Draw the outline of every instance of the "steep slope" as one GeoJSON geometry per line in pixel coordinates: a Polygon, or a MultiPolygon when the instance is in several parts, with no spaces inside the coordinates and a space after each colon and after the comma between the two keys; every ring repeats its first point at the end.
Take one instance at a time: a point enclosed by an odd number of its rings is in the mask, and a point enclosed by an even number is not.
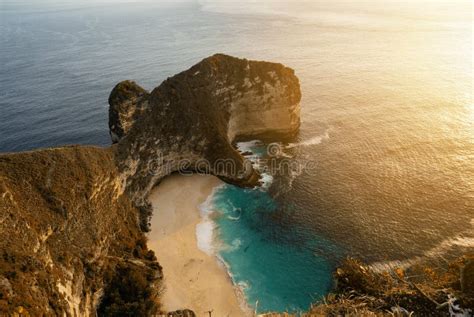
{"type": "MultiPolygon", "coordinates": [[[[0,155],[0,230],[2,238],[0,242],[0,312],[24,311],[33,316],[48,315],[62,315],[66,312],[73,316],[93,316],[103,295],[108,281],[114,278],[115,266],[129,271],[139,268],[140,274],[150,279],[142,285],[144,289],[159,281],[161,274],[160,266],[155,262],[153,253],[147,251],[144,237],[138,226],[138,212],[124,192],[119,179],[112,149],[76,146],[5,155],[0,155]]],[[[140,299],[140,294],[135,294],[137,303],[143,299],[143,305],[150,305],[147,298],[140,299]]]]}

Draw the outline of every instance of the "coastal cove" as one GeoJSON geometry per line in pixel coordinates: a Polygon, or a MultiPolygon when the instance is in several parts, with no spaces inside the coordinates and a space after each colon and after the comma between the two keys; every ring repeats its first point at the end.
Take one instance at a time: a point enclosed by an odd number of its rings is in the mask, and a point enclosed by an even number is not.
{"type": "MultiPolygon", "coordinates": [[[[212,176],[186,172],[169,176],[151,192],[149,199],[153,206],[153,212],[147,245],[158,255],[158,261],[163,267],[165,278],[162,300],[165,309],[171,311],[186,307],[196,312],[213,311],[218,315],[246,316],[252,313],[281,312],[302,313],[308,310],[312,304],[321,300],[333,287],[332,275],[336,265],[345,256],[333,243],[323,238],[287,225],[281,213],[283,204],[271,190],[273,182],[285,176],[266,174],[263,161],[270,157],[276,159],[277,155],[266,153],[273,147],[284,148],[275,142],[269,146],[258,140],[237,143],[237,149],[247,157],[261,173],[262,185],[252,188],[241,188],[221,182],[212,176]]],[[[287,148],[295,148],[298,144],[289,144],[287,148]]],[[[323,140],[313,140],[317,144],[323,140]]]]}
{"type": "Polygon", "coordinates": [[[261,317],[270,311],[279,317],[302,317],[351,315],[469,317],[474,314],[474,130],[472,1],[326,0],[251,0],[231,1],[209,0],[77,1],[4,0],[0,5],[0,111],[0,315],[9,317],[48,316],[149,316],[188,317],[261,317]]]}
{"type": "MultiPolygon", "coordinates": [[[[0,306],[2,310],[23,312],[26,305],[28,314],[38,315],[42,312],[88,316],[99,314],[113,316],[126,314],[147,315],[161,312],[160,293],[163,282],[163,271],[153,251],[149,249],[144,234],[150,230],[149,218],[153,213],[153,206],[148,199],[152,188],[173,172],[196,170],[206,163],[207,172],[229,183],[246,189],[260,185],[259,174],[250,162],[231,146],[231,142],[236,138],[264,132],[276,135],[294,135],[299,127],[299,103],[301,96],[299,82],[292,69],[277,63],[241,59],[222,54],[216,54],[203,60],[187,70],[169,78],[149,93],[134,82],[126,80],[117,84],[109,96],[109,127],[113,145],[108,147],[69,146],[0,155],[0,208],[4,221],[0,222],[1,233],[9,239],[0,240],[0,246],[8,256],[0,257],[0,267],[8,272],[8,278],[2,278],[2,285],[6,285],[7,305],[0,306]],[[47,268],[51,274],[37,276],[47,268]],[[27,251],[31,245],[36,245],[32,253],[27,251]],[[10,289],[14,291],[21,296],[12,296],[10,289]],[[220,164],[223,159],[232,164],[220,164]],[[58,301],[51,304],[51,298],[58,301]]],[[[206,266],[213,267],[208,277],[217,279],[214,286],[227,285],[228,289],[218,308],[226,311],[230,308],[241,311],[234,295],[234,288],[223,267],[219,267],[213,257],[205,256],[206,266]]],[[[187,206],[195,220],[200,217],[192,212],[192,206],[200,201],[198,197],[187,206]]],[[[158,251],[161,258],[168,256],[165,249],[158,251]]],[[[195,237],[192,224],[187,236],[195,237]]],[[[194,239],[189,241],[196,248],[194,239]]]]}
{"type": "Polygon", "coordinates": [[[166,178],[151,192],[149,199],[153,206],[150,231],[147,235],[149,248],[156,253],[165,277],[161,299],[163,307],[168,312],[186,307],[196,312],[212,311],[218,316],[251,316],[253,312],[303,312],[308,310],[311,304],[320,299],[332,288],[332,265],[326,259],[313,253],[313,248],[302,243],[317,243],[315,237],[303,239],[292,233],[293,241],[282,242],[289,237],[277,223],[268,223],[276,204],[266,191],[259,189],[243,189],[223,183],[213,176],[196,174],[192,175],[174,174],[166,178]],[[269,237],[279,232],[279,239],[269,237]]]}

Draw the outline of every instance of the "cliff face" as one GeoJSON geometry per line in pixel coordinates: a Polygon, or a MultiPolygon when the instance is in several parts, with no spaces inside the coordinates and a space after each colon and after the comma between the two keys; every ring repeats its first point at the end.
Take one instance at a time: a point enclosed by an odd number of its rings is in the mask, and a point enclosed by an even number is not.
{"type": "Polygon", "coordinates": [[[115,87],[110,96],[109,126],[112,139],[116,144],[109,148],[76,146],[0,155],[0,315],[54,315],[87,316],[96,314],[117,316],[125,311],[137,315],[149,315],[159,308],[155,297],[161,277],[161,270],[152,252],[148,251],[143,233],[149,211],[146,197],[154,185],[167,175],[177,170],[192,169],[214,174],[226,181],[242,186],[256,186],[259,176],[232,145],[235,140],[269,134],[276,136],[296,134],[299,126],[299,107],[300,93],[298,81],[292,70],[279,64],[243,60],[223,55],[216,55],[202,61],[188,70],[168,79],[150,93],[132,82],[122,82],[115,87]]]}
{"type": "Polygon", "coordinates": [[[119,83],[113,90],[109,99],[111,112],[109,123],[112,139],[118,143],[118,165],[128,192],[133,201],[139,206],[147,206],[146,198],[151,188],[165,176],[175,171],[189,169],[204,171],[215,175],[228,182],[241,186],[258,186],[259,176],[248,162],[231,145],[237,140],[257,138],[263,135],[277,137],[293,135],[299,130],[300,94],[299,82],[293,70],[280,64],[245,60],[219,54],[205,59],[189,69],[166,80],[149,94],[133,82],[127,81],[119,83]]]}
{"type": "Polygon", "coordinates": [[[105,289],[107,281],[113,279],[115,267],[140,267],[145,276],[150,276],[150,282],[157,282],[161,275],[160,267],[153,261],[154,257],[152,253],[147,252],[144,237],[137,224],[138,211],[124,192],[119,179],[112,149],[103,149],[91,147],[66,147],[0,156],[0,210],[1,214],[0,229],[1,234],[0,245],[0,312],[24,311],[33,316],[48,315],[62,315],[66,312],[73,316],[83,316],[94,315],[105,289]]]}

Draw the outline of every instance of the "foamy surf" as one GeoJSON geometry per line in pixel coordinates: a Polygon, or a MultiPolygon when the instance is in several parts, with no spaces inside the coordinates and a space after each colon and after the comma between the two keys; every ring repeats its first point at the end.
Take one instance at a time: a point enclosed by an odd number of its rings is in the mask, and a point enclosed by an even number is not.
{"type": "Polygon", "coordinates": [[[225,268],[228,275],[233,284],[235,293],[236,293],[240,308],[249,316],[254,316],[253,311],[250,306],[245,295],[245,292],[249,287],[248,283],[244,282],[236,282],[230,268],[229,264],[217,253],[215,254],[216,258],[219,264],[223,266],[225,268]]]}
{"type": "Polygon", "coordinates": [[[265,173],[262,173],[261,176],[260,181],[262,182],[261,189],[266,190],[270,187],[273,181],[273,176],[269,174],[265,173]]]}
{"type": "Polygon", "coordinates": [[[209,255],[214,255],[215,253],[214,234],[215,224],[210,217],[214,210],[213,205],[213,201],[215,192],[224,185],[220,185],[215,187],[211,193],[206,199],[199,207],[199,209],[202,221],[196,225],[196,235],[198,248],[202,251],[209,255]]]}
{"type": "Polygon", "coordinates": [[[227,216],[227,218],[231,220],[236,221],[240,220],[242,213],[242,212],[241,208],[235,208],[234,206],[233,212],[238,212],[238,216],[227,216]]]}
{"type": "Polygon", "coordinates": [[[240,142],[236,143],[237,149],[240,153],[251,152],[253,153],[252,149],[257,146],[260,145],[261,145],[261,141],[257,140],[250,140],[252,141],[240,142]]]}
{"type": "Polygon", "coordinates": [[[236,282],[231,272],[229,264],[219,255],[219,250],[228,248],[232,250],[240,248],[242,243],[240,239],[234,239],[231,245],[225,246],[220,242],[215,234],[216,224],[210,217],[215,210],[214,203],[216,192],[226,185],[222,184],[223,185],[216,186],[211,193],[199,207],[200,213],[202,220],[196,227],[197,244],[199,249],[209,255],[215,256],[217,263],[223,267],[231,280],[241,309],[248,315],[249,317],[252,311],[247,303],[245,295],[245,287],[239,283],[236,282]]]}
{"type": "Polygon", "coordinates": [[[290,149],[302,146],[307,146],[316,145],[321,143],[325,140],[329,139],[329,132],[327,129],[324,134],[315,136],[303,141],[296,143],[291,143],[286,146],[285,149],[290,149]]]}
{"type": "Polygon", "coordinates": [[[267,154],[267,149],[266,145],[259,140],[253,140],[245,142],[237,142],[237,150],[247,159],[252,163],[253,168],[257,170],[260,174],[260,182],[263,184],[259,187],[253,188],[256,189],[267,190],[271,185],[273,181],[273,176],[270,174],[265,172],[266,167],[264,162],[260,160],[263,156],[267,154]],[[258,147],[264,147],[264,151],[260,148],[259,150],[258,147]]]}
{"type": "MultiPolygon", "coordinates": [[[[441,257],[454,247],[459,247],[469,249],[474,249],[474,239],[472,227],[471,229],[453,238],[447,239],[443,241],[435,247],[426,251],[422,255],[408,259],[404,260],[398,260],[378,262],[373,263],[369,266],[373,271],[378,272],[390,271],[399,268],[406,269],[414,265],[422,263],[424,261],[431,259],[436,259],[441,257]]],[[[474,226],[474,219],[472,219],[470,224],[474,226]]]]}
{"type": "Polygon", "coordinates": [[[238,142],[236,145],[237,149],[244,157],[250,161],[255,169],[260,172],[261,177],[260,178],[261,186],[254,189],[268,190],[272,184],[274,179],[273,175],[266,172],[266,168],[265,161],[262,162],[262,157],[267,154],[274,156],[294,159],[299,168],[296,170],[291,170],[289,176],[288,189],[290,189],[295,178],[302,174],[304,165],[296,161],[298,160],[284,151],[287,150],[303,147],[316,145],[320,144],[324,141],[329,139],[329,129],[326,129],[323,134],[317,135],[297,143],[290,143],[286,145],[279,143],[272,143],[267,145],[259,140],[254,140],[243,142],[238,142]],[[273,153],[272,149],[276,149],[275,153],[273,153]]]}
{"type": "Polygon", "coordinates": [[[198,248],[204,252],[209,255],[213,255],[214,253],[213,240],[214,226],[213,222],[209,220],[206,220],[196,225],[196,230],[197,242],[198,248]]]}

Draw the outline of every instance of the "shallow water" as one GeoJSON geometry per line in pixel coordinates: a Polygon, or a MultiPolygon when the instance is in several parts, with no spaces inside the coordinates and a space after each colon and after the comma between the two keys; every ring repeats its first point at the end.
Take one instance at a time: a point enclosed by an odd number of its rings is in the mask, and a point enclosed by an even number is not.
{"type": "Polygon", "coordinates": [[[397,261],[408,263],[419,258],[449,257],[474,248],[474,118],[472,56],[472,2],[381,2],[283,2],[220,2],[206,1],[178,4],[157,2],[129,3],[76,2],[2,1],[0,5],[0,111],[0,151],[16,151],[72,143],[108,145],[107,98],[112,86],[124,79],[132,79],[150,90],[166,78],[217,52],[255,59],[279,61],[295,69],[303,87],[301,135],[291,144],[282,144],[284,154],[297,163],[313,162],[312,170],[290,175],[276,175],[267,191],[247,192],[228,186],[215,193],[215,206],[222,216],[215,219],[217,232],[224,245],[240,247],[220,251],[236,281],[247,284],[246,293],[252,305],[258,298],[260,309],[299,309],[307,307],[312,298],[324,294],[330,286],[330,272],[345,255],[355,255],[379,267],[397,261]],[[234,208],[242,209],[238,216],[234,208]]]}
{"type": "Polygon", "coordinates": [[[244,190],[228,185],[224,185],[214,194],[213,199],[214,220],[217,226],[216,233],[219,243],[219,255],[229,267],[233,281],[243,289],[248,302],[259,311],[296,311],[308,308],[308,304],[318,299],[328,291],[332,285],[331,276],[333,265],[327,256],[338,252],[337,247],[323,237],[315,235],[309,231],[305,231],[298,227],[283,223],[278,217],[278,209],[282,207],[268,192],[258,189],[248,189],[244,190]],[[314,250],[318,250],[326,256],[315,255],[314,250]]]}

